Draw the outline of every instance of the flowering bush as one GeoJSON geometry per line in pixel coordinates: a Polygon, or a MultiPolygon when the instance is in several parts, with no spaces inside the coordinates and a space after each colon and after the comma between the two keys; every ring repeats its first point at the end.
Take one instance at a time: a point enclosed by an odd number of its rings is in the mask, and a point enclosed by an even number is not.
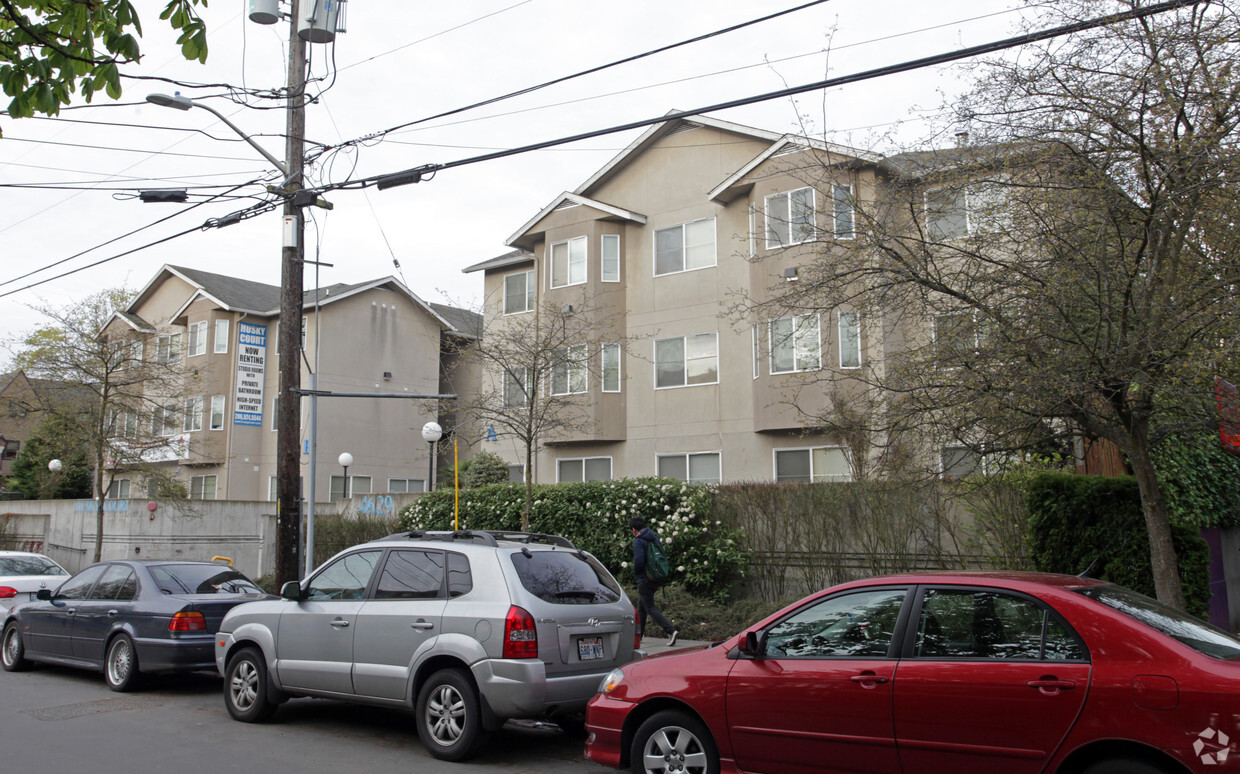
{"type": "MultiPolygon", "coordinates": [[[[632,583],[632,539],[628,521],[638,515],[659,535],[674,566],[670,580],[692,592],[720,600],[726,598],[731,585],[745,573],[746,559],[738,532],[712,519],[714,493],[710,487],[654,478],[535,486],[530,523],[532,531],[562,535],[597,558],[624,583],[632,583]]],[[[460,491],[460,529],[519,530],[524,502],[524,485],[496,484],[460,491]]],[[[453,529],[453,491],[427,493],[405,508],[398,523],[401,529],[453,529]]]]}

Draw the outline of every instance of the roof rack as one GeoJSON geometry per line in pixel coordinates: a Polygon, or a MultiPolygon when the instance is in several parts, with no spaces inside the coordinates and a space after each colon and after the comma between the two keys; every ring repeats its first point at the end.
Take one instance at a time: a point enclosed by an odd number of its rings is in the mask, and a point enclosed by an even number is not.
{"type": "Polygon", "coordinates": [[[476,541],[491,546],[497,546],[499,540],[529,544],[544,544],[576,550],[576,546],[565,537],[551,534],[516,531],[490,530],[468,530],[446,531],[415,530],[395,534],[379,539],[383,541],[410,540],[441,541],[447,542],[462,541],[476,541]]]}
{"type": "Polygon", "coordinates": [[[539,543],[572,549],[576,549],[575,545],[565,537],[546,533],[540,533],[512,531],[487,530],[486,532],[496,539],[530,544],[539,543]]]}

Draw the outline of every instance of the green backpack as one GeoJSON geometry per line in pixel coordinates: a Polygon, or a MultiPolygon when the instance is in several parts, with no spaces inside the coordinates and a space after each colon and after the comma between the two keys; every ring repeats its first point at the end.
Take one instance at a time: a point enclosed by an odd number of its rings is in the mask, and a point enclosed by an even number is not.
{"type": "Polygon", "coordinates": [[[670,575],[670,562],[660,543],[656,540],[647,540],[646,561],[646,574],[648,579],[657,583],[664,583],[670,575]]]}

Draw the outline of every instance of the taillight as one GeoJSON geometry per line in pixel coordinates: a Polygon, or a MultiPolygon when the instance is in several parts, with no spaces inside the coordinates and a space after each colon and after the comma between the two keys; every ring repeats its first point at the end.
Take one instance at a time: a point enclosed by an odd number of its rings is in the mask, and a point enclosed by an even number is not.
{"type": "Polygon", "coordinates": [[[16,597],[18,591],[14,588],[6,586],[0,586],[0,599],[7,599],[16,597]]]}
{"type": "Polygon", "coordinates": [[[183,632],[206,631],[206,625],[205,618],[201,612],[178,612],[172,616],[168,626],[169,632],[183,632]]]}
{"type": "Polygon", "coordinates": [[[533,618],[529,612],[517,606],[511,606],[505,620],[505,625],[502,657],[506,659],[538,658],[538,647],[536,626],[533,618]]]}
{"type": "MultiPolygon", "coordinates": [[[[634,635],[634,642],[633,644],[634,650],[640,650],[642,643],[642,634],[635,624],[634,635]]],[[[634,611],[634,620],[636,623],[639,619],[637,608],[635,606],[634,611]]]]}

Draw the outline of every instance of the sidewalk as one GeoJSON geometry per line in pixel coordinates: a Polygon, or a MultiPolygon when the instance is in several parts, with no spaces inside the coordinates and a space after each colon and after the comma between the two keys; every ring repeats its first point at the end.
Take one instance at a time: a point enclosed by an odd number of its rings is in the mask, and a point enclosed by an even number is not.
{"type": "Polygon", "coordinates": [[[710,643],[705,641],[687,640],[682,637],[678,637],[676,644],[671,647],[666,646],[667,638],[660,636],[647,636],[642,639],[641,649],[645,651],[648,655],[653,655],[669,651],[690,648],[702,649],[710,643]]]}

